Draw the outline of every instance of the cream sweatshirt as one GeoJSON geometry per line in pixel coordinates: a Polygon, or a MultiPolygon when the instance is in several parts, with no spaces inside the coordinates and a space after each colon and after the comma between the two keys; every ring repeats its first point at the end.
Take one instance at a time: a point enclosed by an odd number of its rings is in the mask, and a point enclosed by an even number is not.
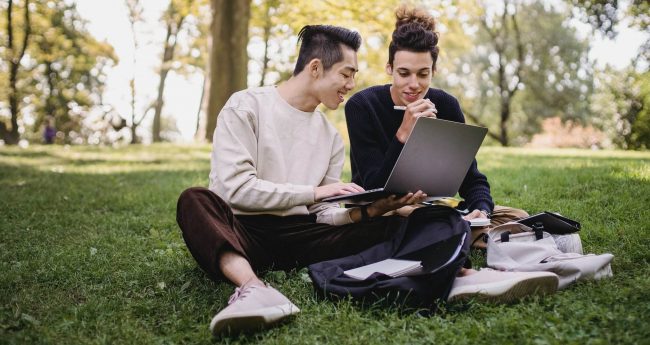
{"type": "Polygon", "coordinates": [[[304,112],[292,107],[279,94],[275,86],[268,86],[240,91],[231,96],[219,114],[213,140],[213,149],[211,158],[210,189],[230,205],[235,214],[244,215],[267,214],[282,216],[316,214],[317,222],[338,225],[351,223],[348,209],[341,208],[335,203],[314,202],[314,187],[338,182],[345,158],[343,142],[339,134],[321,111],[304,112]]]}

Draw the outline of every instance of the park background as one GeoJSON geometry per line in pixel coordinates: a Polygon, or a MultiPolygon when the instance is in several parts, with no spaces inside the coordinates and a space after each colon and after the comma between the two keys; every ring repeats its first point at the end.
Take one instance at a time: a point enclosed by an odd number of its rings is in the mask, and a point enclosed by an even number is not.
{"type": "MultiPolygon", "coordinates": [[[[390,81],[384,70],[397,1],[281,1],[277,0],[147,1],[17,1],[1,0],[0,11],[0,343],[297,343],[428,343],[641,344],[650,340],[650,246],[646,238],[650,223],[650,77],[648,70],[650,58],[650,4],[646,1],[411,1],[428,9],[437,18],[441,52],[433,84],[458,97],[468,122],[489,127],[490,133],[477,157],[480,170],[489,177],[495,202],[536,212],[554,210],[582,222],[581,236],[586,252],[615,254],[613,278],[598,282],[577,284],[554,295],[507,306],[476,303],[449,306],[430,319],[393,308],[360,308],[348,300],[334,303],[316,298],[305,271],[270,272],[263,278],[281,290],[304,311],[294,322],[264,333],[212,340],[207,328],[211,317],[224,306],[233,287],[209,281],[187,252],[175,220],[175,200],[186,187],[207,185],[211,138],[218,110],[232,92],[249,86],[270,85],[290,76],[297,51],[296,33],[304,24],[329,23],[353,28],[363,35],[356,89],[390,81]],[[54,145],[43,145],[44,123],[49,122],[56,128],[54,145]]],[[[348,143],[343,110],[324,110],[348,143]]],[[[484,256],[474,252],[473,262],[481,267],[484,256]]],[[[350,181],[348,163],[342,179],[350,181]]]]}
{"type": "MultiPolygon", "coordinates": [[[[284,1],[274,0],[224,1],[188,0],[160,1],[133,0],[123,1],[6,1],[1,2],[0,92],[0,141],[5,144],[41,143],[44,123],[50,120],[56,129],[56,143],[64,144],[118,145],[164,141],[181,142],[210,140],[219,110],[231,93],[249,86],[271,85],[290,76],[297,51],[296,34],[304,24],[329,23],[354,28],[365,38],[359,54],[359,70],[356,90],[390,81],[384,70],[394,19],[393,10],[400,1],[284,1]]],[[[463,0],[459,1],[414,1],[437,18],[441,52],[432,86],[444,89],[458,98],[468,122],[490,128],[487,145],[643,149],[650,145],[650,84],[648,70],[650,50],[650,4],[646,1],[607,1],[555,0],[551,1],[463,0]]],[[[346,134],[342,109],[325,113],[346,134]]]]}

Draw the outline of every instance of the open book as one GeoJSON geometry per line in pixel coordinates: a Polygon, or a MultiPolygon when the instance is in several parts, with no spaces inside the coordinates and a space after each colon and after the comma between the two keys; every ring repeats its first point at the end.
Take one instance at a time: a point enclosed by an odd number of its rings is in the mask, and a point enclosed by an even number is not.
{"type": "Polygon", "coordinates": [[[393,259],[387,259],[375,263],[349,270],[344,271],[344,274],[350,277],[361,280],[365,280],[374,273],[381,273],[393,277],[405,276],[411,273],[417,273],[421,271],[422,266],[420,261],[393,259]]]}

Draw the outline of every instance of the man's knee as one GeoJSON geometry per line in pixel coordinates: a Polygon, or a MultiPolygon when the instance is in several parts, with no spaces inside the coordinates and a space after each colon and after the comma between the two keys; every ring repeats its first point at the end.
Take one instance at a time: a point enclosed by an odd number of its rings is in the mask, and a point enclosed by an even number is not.
{"type": "Polygon", "coordinates": [[[183,191],[179,197],[177,206],[180,207],[189,203],[193,203],[197,201],[205,198],[205,193],[210,191],[203,187],[192,187],[183,191]]]}
{"type": "MultiPolygon", "coordinates": [[[[202,209],[201,205],[208,203],[213,193],[209,190],[203,187],[192,187],[183,191],[179,197],[177,203],[177,223],[182,226],[182,221],[185,215],[189,213],[190,215],[198,210],[202,209]]],[[[216,195],[213,196],[218,198],[216,195]]]]}

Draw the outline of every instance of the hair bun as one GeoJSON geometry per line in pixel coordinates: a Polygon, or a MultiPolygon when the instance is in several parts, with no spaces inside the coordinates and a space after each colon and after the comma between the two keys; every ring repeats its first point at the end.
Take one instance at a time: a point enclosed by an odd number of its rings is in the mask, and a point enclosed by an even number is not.
{"type": "Polygon", "coordinates": [[[422,26],[425,30],[430,31],[435,31],[435,20],[426,10],[407,5],[402,5],[395,10],[396,22],[395,26],[396,30],[400,27],[404,25],[412,23],[416,23],[422,26]]]}

